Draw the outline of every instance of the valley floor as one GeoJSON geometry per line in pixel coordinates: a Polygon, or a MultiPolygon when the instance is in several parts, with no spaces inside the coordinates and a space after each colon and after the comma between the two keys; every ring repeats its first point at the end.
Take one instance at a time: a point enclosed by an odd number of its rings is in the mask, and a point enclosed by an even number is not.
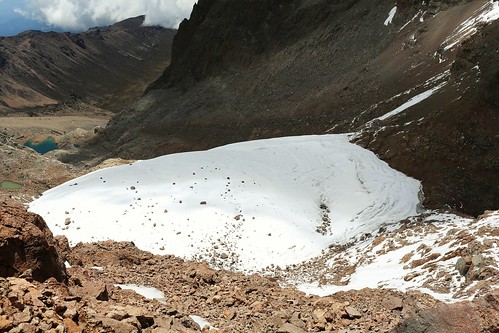
{"type": "Polygon", "coordinates": [[[81,128],[85,130],[91,130],[98,126],[105,126],[109,119],[110,118],[105,116],[101,117],[66,116],[48,116],[40,117],[0,117],[0,122],[3,129],[22,129],[26,130],[33,129],[46,129],[64,133],[69,132],[78,128],[81,128]]]}
{"type": "Polygon", "coordinates": [[[59,161],[61,155],[73,152],[85,142],[92,138],[98,130],[106,125],[109,119],[109,115],[95,115],[91,116],[84,116],[4,117],[0,117],[0,181],[17,183],[20,188],[12,189],[0,188],[0,200],[11,199],[25,203],[31,201],[33,197],[68,180],[79,176],[88,172],[88,167],[66,164],[59,161]],[[36,143],[42,142],[48,138],[52,138],[59,148],[42,156],[24,145],[29,141],[36,143]]]}

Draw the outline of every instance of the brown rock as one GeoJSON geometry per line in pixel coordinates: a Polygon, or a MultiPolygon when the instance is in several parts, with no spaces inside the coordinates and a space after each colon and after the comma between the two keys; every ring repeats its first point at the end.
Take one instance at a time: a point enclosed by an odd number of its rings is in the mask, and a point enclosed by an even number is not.
{"type": "Polygon", "coordinates": [[[166,329],[170,329],[173,322],[173,318],[169,317],[157,317],[159,318],[155,318],[155,325],[160,328],[166,329]]]}
{"type": "Polygon", "coordinates": [[[203,282],[208,284],[212,284],[216,283],[216,272],[212,269],[208,267],[209,266],[205,264],[201,264],[196,267],[195,272],[195,277],[203,282]]]}
{"type": "Polygon", "coordinates": [[[264,305],[263,303],[259,301],[254,301],[250,306],[251,310],[254,312],[262,312],[264,305]]]}
{"type": "Polygon", "coordinates": [[[52,324],[50,323],[45,322],[47,321],[41,321],[38,326],[43,332],[47,331],[52,328],[52,324]]]}
{"type": "Polygon", "coordinates": [[[292,316],[290,317],[289,322],[290,323],[300,328],[305,328],[305,323],[301,318],[301,313],[297,312],[294,312],[292,316]]]}
{"type": "Polygon", "coordinates": [[[23,323],[27,323],[31,321],[32,316],[29,310],[29,308],[25,308],[24,311],[16,313],[13,316],[14,323],[17,325],[23,323]]]}
{"type": "Polygon", "coordinates": [[[112,332],[119,333],[132,333],[139,332],[139,330],[134,326],[130,324],[113,319],[111,318],[103,317],[101,318],[102,326],[107,329],[108,329],[112,332]]]}
{"type": "Polygon", "coordinates": [[[19,331],[19,332],[26,333],[37,333],[38,329],[35,325],[28,323],[22,323],[18,325],[16,325],[16,329],[20,330],[19,331]]]}
{"type": "Polygon", "coordinates": [[[107,317],[120,321],[130,316],[124,311],[120,310],[111,310],[110,312],[106,314],[107,317]]]}
{"type": "Polygon", "coordinates": [[[146,313],[145,309],[139,307],[131,306],[127,306],[125,307],[115,307],[116,310],[124,310],[127,315],[127,317],[133,316],[135,317],[144,316],[146,313]]]}
{"type": "Polygon", "coordinates": [[[323,309],[315,309],[312,314],[315,321],[321,323],[325,323],[326,321],[325,316],[327,312],[327,310],[323,309]]]}
{"type": "Polygon", "coordinates": [[[400,333],[411,333],[415,332],[436,333],[472,332],[480,332],[484,331],[481,324],[481,319],[477,314],[475,307],[471,303],[464,302],[453,304],[440,304],[435,307],[419,313],[415,316],[408,319],[398,326],[395,332],[400,333]]]}
{"type": "Polygon", "coordinates": [[[345,306],[345,311],[349,319],[355,319],[363,317],[359,310],[352,306],[347,306],[346,308],[345,306]]]}
{"type": "Polygon", "coordinates": [[[155,327],[157,328],[153,328],[151,332],[154,333],[174,333],[175,331],[170,330],[172,329],[161,327],[155,327]]]}
{"type": "Polygon", "coordinates": [[[278,333],[304,333],[306,332],[302,329],[290,323],[286,323],[280,327],[277,332],[278,333]]]}
{"type": "Polygon", "coordinates": [[[464,276],[468,273],[471,263],[471,262],[468,263],[466,259],[462,257],[459,257],[455,265],[455,269],[463,276],[464,276]]]}
{"type": "Polygon", "coordinates": [[[104,283],[100,282],[96,282],[94,283],[87,283],[82,290],[82,294],[101,301],[108,301],[109,297],[109,293],[108,286],[104,283]]]}
{"type": "Polygon", "coordinates": [[[20,205],[12,203],[8,205],[3,204],[0,208],[0,277],[17,276],[29,269],[33,278],[38,281],[44,281],[50,277],[55,277],[58,281],[62,281],[66,279],[66,274],[63,262],[56,251],[56,243],[51,232],[48,228],[44,220],[38,215],[29,213],[20,205]]]}
{"type": "Polygon", "coordinates": [[[385,308],[389,310],[401,310],[403,307],[403,302],[402,298],[393,296],[390,296],[382,300],[382,303],[385,308]]]}
{"type": "Polygon", "coordinates": [[[153,317],[149,315],[142,315],[140,316],[136,316],[137,319],[142,329],[148,328],[154,325],[155,322],[153,317]]]}
{"type": "Polygon", "coordinates": [[[232,309],[228,309],[224,310],[224,318],[227,320],[232,320],[235,316],[235,311],[232,309]]]}
{"type": "Polygon", "coordinates": [[[55,242],[59,255],[64,258],[67,258],[69,253],[70,253],[70,249],[69,242],[66,236],[58,235],[60,236],[55,236],[55,242]]]}
{"type": "Polygon", "coordinates": [[[9,321],[5,316],[0,316],[0,331],[3,332],[8,330],[12,328],[13,327],[13,323],[10,319],[9,321]]]}
{"type": "Polygon", "coordinates": [[[69,318],[65,318],[63,322],[67,333],[82,333],[82,329],[71,319],[69,318]]]}

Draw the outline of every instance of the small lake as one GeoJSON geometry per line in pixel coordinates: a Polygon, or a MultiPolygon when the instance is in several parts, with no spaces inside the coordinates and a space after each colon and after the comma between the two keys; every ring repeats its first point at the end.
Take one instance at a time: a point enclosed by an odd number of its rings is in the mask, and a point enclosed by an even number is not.
{"type": "Polygon", "coordinates": [[[29,140],[23,145],[30,148],[31,148],[37,152],[42,155],[59,148],[57,144],[53,138],[52,137],[48,137],[48,138],[39,143],[35,143],[31,140],[29,140]]]}
{"type": "Polygon", "coordinates": [[[23,185],[18,183],[4,180],[2,181],[0,181],[0,187],[1,189],[10,190],[14,190],[22,188],[23,185]]]}

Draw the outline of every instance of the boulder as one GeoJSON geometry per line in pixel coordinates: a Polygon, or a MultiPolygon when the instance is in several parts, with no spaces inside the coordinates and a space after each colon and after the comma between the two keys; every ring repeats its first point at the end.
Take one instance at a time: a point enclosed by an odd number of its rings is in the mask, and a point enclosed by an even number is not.
{"type": "Polygon", "coordinates": [[[352,319],[357,319],[362,317],[362,316],[361,312],[354,307],[352,306],[346,306],[345,309],[346,315],[347,313],[347,318],[352,319]]]}
{"type": "Polygon", "coordinates": [[[302,329],[290,323],[286,323],[280,327],[277,332],[280,333],[302,333],[306,332],[302,329]]]}
{"type": "Polygon", "coordinates": [[[476,332],[489,332],[489,324],[484,321],[484,318],[479,315],[481,312],[479,307],[469,302],[463,302],[452,304],[440,304],[433,308],[428,309],[419,313],[415,316],[408,319],[401,323],[396,329],[391,332],[396,333],[415,333],[419,332],[432,333],[476,332]]]}
{"type": "Polygon", "coordinates": [[[64,264],[56,249],[56,243],[52,234],[45,222],[40,216],[26,211],[22,205],[14,203],[4,204],[0,204],[0,277],[4,277],[19,276],[26,272],[24,275],[39,281],[44,281],[52,276],[59,281],[65,281],[67,278],[64,264]]]}
{"type": "Polygon", "coordinates": [[[465,276],[468,272],[470,267],[470,263],[468,263],[466,259],[462,257],[459,257],[455,265],[455,269],[461,274],[459,275],[465,276]]]}
{"type": "Polygon", "coordinates": [[[403,307],[403,302],[402,298],[393,296],[389,296],[382,300],[382,303],[385,308],[389,310],[401,310],[403,307]]]}

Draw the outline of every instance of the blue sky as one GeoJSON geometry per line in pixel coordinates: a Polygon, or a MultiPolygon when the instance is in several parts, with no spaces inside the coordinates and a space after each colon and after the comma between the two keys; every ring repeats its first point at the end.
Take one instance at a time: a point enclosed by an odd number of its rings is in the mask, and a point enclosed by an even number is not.
{"type": "Polygon", "coordinates": [[[51,30],[60,31],[60,29],[23,16],[13,10],[16,8],[23,8],[24,6],[23,1],[15,0],[0,0],[0,36],[10,36],[15,35],[23,31],[31,29],[36,30],[40,30],[44,31],[51,30]]]}
{"type": "Polygon", "coordinates": [[[146,14],[145,25],[159,25],[175,29],[184,17],[189,17],[192,7],[196,0],[67,0],[63,1],[57,0],[0,0],[0,36],[14,35],[27,29],[65,31],[84,31],[91,27],[109,25],[127,18],[146,14]]]}

